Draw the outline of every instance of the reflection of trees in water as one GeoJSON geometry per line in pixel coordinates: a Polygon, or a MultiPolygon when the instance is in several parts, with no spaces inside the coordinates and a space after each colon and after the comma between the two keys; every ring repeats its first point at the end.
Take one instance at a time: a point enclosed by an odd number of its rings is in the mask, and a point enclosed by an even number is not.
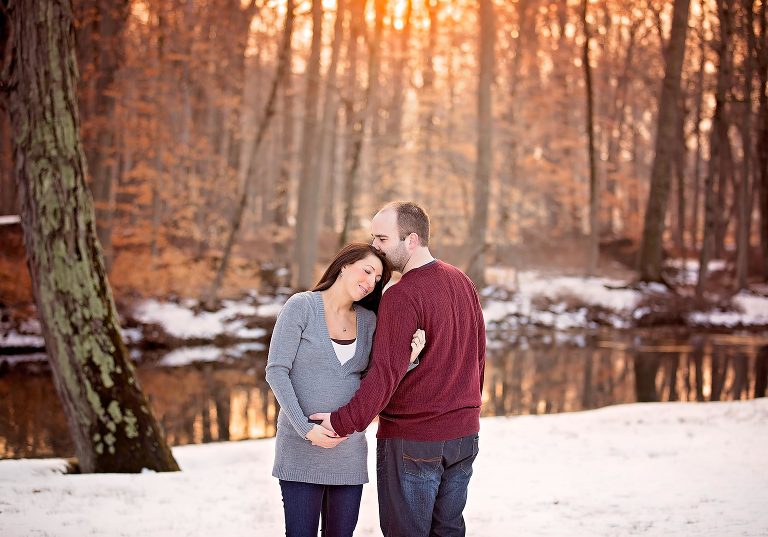
{"type": "MultiPolygon", "coordinates": [[[[275,429],[276,407],[274,397],[264,379],[264,360],[258,357],[249,364],[244,362],[234,365],[211,363],[172,368],[146,366],[138,368],[139,382],[165,432],[168,442],[173,445],[274,436],[275,429]]],[[[58,456],[71,456],[74,450],[67,425],[47,367],[40,364],[28,364],[0,373],[0,457],[7,458],[58,456]]]]}
{"type": "MultiPolygon", "coordinates": [[[[536,414],[579,410],[637,401],[685,401],[726,400],[765,396],[768,383],[768,346],[741,344],[739,339],[697,334],[685,341],[666,344],[643,341],[640,337],[627,341],[593,338],[585,348],[539,343],[519,343],[513,348],[488,348],[483,415],[536,414]]],[[[265,357],[256,355],[233,364],[212,363],[173,368],[146,366],[137,368],[139,380],[172,445],[274,436],[278,406],[264,378],[265,357]]],[[[41,363],[0,370],[0,457],[70,456],[73,452],[69,431],[49,374],[41,363]]]]}
{"type": "Polygon", "coordinates": [[[21,368],[15,369],[0,375],[0,454],[1,458],[22,458],[56,455],[73,456],[74,448],[62,408],[54,389],[49,371],[39,371],[40,364],[32,366],[33,371],[25,371],[21,368]]]}
{"type": "Polygon", "coordinates": [[[768,344],[759,350],[755,366],[756,376],[753,397],[763,397],[768,395],[768,344]]]}
{"type": "Polygon", "coordinates": [[[765,396],[768,374],[768,346],[735,345],[724,337],[722,342],[716,336],[692,335],[688,342],[644,342],[641,337],[634,341],[595,341],[585,348],[535,344],[506,349],[490,346],[487,359],[484,415],[520,414],[537,414],[588,409],[619,403],[662,401],[700,401],[731,400],[765,396]]]}
{"type": "Polygon", "coordinates": [[[147,370],[140,373],[142,384],[150,395],[151,404],[161,419],[170,442],[174,445],[266,437],[274,435],[274,398],[264,379],[263,364],[258,363],[251,368],[214,363],[203,363],[181,368],[147,370]]]}

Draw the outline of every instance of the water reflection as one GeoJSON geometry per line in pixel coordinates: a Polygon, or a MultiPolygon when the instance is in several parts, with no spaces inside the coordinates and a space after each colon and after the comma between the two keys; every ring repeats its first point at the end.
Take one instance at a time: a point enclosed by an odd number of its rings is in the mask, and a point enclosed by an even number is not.
{"type": "MultiPolygon", "coordinates": [[[[742,399],[766,395],[768,376],[768,337],[703,334],[670,337],[617,333],[579,335],[576,340],[563,340],[562,334],[538,332],[528,336],[492,332],[486,367],[483,415],[543,414],[596,408],[612,404],[642,401],[701,401],[742,399]]],[[[264,378],[265,354],[248,353],[238,360],[225,363],[208,362],[180,367],[160,367],[147,364],[137,368],[139,380],[172,445],[274,436],[277,404],[264,378]]],[[[0,356],[0,457],[71,456],[73,450],[66,423],[45,362],[9,364],[0,356]]]]}
{"type": "Polygon", "coordinates": [[[551,342],[547,337],[523,341],[512,347],[495,345],[488,351],[483,415],[540,414],[591,409],[619,403],[663,401],[709,401],[742,399],[765,396],[768,361],[768,340],[755,336],[692,335],[684,340],[636,336],[623,338],[590,335],[584,346],[569,346],[551,342]]]}

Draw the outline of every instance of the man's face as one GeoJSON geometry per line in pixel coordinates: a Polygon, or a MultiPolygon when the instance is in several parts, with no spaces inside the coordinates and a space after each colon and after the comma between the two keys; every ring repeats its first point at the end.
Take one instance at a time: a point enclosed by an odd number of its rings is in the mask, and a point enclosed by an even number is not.
{"type": "Polygon", "coordinates": [[[377,213],[374,217],[371,224],[372,244],[373,246],[384,253],[392,265],[394,270],[402,272],[410,256],[405,244],[405,241],[401,240],[397,224],[397,217],[395,211],[388,210],[377,213]]]}

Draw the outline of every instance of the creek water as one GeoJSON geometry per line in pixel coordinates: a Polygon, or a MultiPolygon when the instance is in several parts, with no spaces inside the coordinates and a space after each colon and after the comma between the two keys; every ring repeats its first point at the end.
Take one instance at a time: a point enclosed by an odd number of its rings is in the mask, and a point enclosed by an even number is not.
{"type": "MultiPolygon", "coordinates": [[[[768,378],[768,334],[676,332],[672,330],[567,332],[537,330],[524,333],[517,331],[489,331],[482,412],[484,416],[536,414],[586,410],[614,404],[651,401],[705,401],[746,399],[765,395],[768,378]]],[[[233,359],[222,349],[222,359],[165,367],[157,355],[141,356],[136,369],[141,385],[171,445],[269,437],[274,434],[278,406],[264,378],[266,351],[248,351],[233,359]]],[[[33,356],[0,356],[0,458],[71,456],[74,450],[45,356],[33,356]]]]}

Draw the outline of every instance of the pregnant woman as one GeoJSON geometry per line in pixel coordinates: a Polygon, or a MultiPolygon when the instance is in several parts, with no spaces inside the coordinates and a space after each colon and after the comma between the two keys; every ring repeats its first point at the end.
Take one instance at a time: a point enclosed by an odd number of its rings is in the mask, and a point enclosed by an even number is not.
{"type": "MultiPolygon", "coordinates": [[[[277,319],[269,349],[266,377],[281,407],[278,418],[275,459],[272,474],[279,479],[283,501],[287,537],[316,537],[320,520],[324,537],[351,537],[358,518],[363,484],[367,482],[367,446],[364,432],[341,438],[319,425],[309,422],[307,415],[336,409],[347,403],[359,387],[361,376],[367,368],[376,321],[376,313],[384,287],[391,277],[391,268],[383,254],[368,244],[354,242],[344,247],[335,257],[313,290],[294,294],[284,305],[277,319]]],[[[419,329],[412,340],[411,368],[417,365],[416,358],[425,345],[424,333],[419,329]]]]}

